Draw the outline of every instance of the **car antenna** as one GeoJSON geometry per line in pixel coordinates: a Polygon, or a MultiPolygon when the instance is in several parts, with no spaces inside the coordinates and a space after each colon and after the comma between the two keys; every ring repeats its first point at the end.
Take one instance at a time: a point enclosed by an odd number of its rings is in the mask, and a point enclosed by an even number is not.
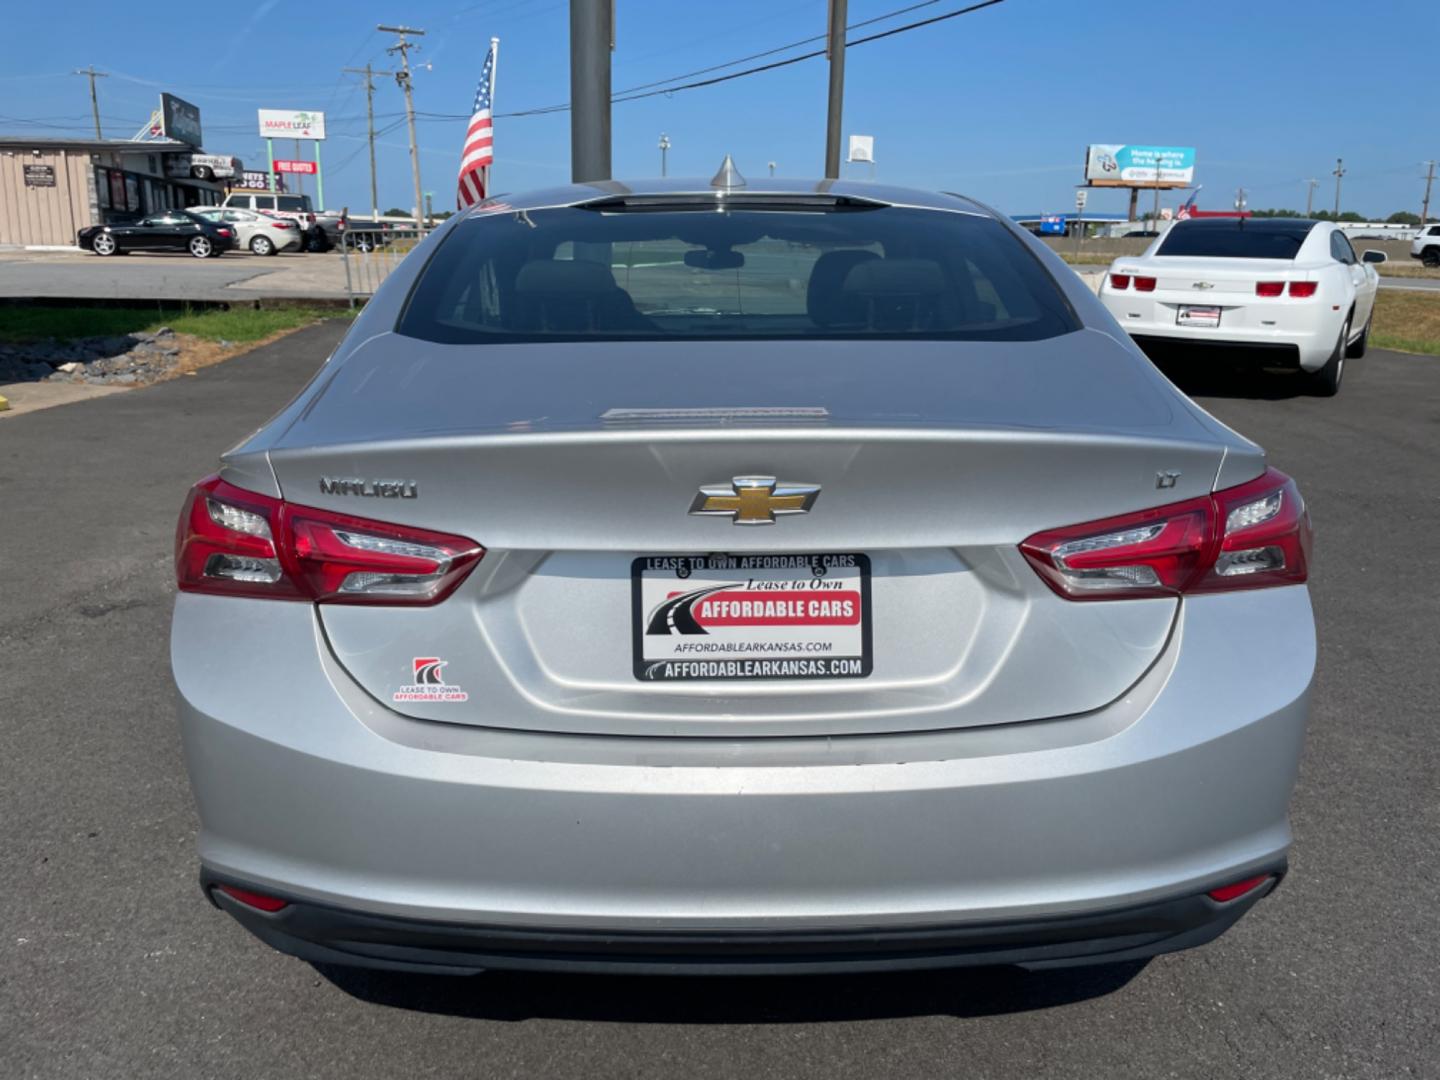
{"type": "Polygon", "coordinates": [[[719,169],[711,181],[710,186],[723,189],[739,188],[747,186],[747,182],[735,166],[732,157],[727,153],[719,169]]]}

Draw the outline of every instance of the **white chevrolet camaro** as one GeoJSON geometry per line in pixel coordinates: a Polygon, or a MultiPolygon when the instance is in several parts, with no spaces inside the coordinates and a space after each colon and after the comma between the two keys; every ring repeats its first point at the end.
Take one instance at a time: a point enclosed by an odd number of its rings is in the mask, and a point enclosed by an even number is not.
{"type": "Polygon", "coordinates": [[[1252,351],[1272,363],[1295,367],[1326,397],[1339,391],[1345,360],[1365,354],[1379,278],[1375,265],[1386,260],[1383,252],[1369,251],[1358,257],[1345,234],[1332,223],[1298,219],[1248,219],[1226,218],[1179,221],[1140,256],[1115,259],[1099,291],[1103,304],[1133,338],[1150,352],[1170,346],[1220,346],[1233,351],[1252,351]]]}

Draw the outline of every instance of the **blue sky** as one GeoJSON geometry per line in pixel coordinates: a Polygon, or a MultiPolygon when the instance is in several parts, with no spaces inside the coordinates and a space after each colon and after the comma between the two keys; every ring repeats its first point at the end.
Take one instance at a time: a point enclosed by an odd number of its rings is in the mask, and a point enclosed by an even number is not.
{"type": "MultiPolygon", "coordinates": [[[[1434,0],[1319,0],[1309,3],[1009,0],[994,8],[848,50],[845,132],[875,135],[880,180],[964,192],[1012,213],[1068,209],[1089,141],[1195,146],[1202,207],[1227,207],[1242,184],[1253,206],[1305,206],[1305,177],[1321,177],[1316,207],[1333,205],[1335,157],[1346,159],[1343,207],[1379,217],[1398,209],[1419,210],[1421,160],[1440,157],[1434,77],[1408,63],[1419,56],[1394,35],[1435,26],[1434,0]]],[[[205,16],[146,20],[108,0],[65,0],[66,24],[84,32],[57,33],[53,10],[42,4],[11,5],[6,17],[9,40],[28,44],[0,70],[0,132],[87,133],[90,127],[86,81],[67,72],[91,63],[113,75],[99,82],[106,135],[128,136],[143,124],[161,88],[200,105],[208,150],[259,163],[265,154],[254,127],[256,107],[323,109],[332,135],[324,148],[327,203],[361,209],[369,203],[363,91],[340,67],[390,64],[378,21],[426,28],[414,87],[418,111],[443,114],[467,113],[488,38],[501,37],[496,112],[564,103],[568,97],[568,3],[564,0],[491,0],[487,2],[267,0],[221,6],[205,16]]],[[[670,175],[710,175],[727,151],[746,174],[816,175],[822,170],[826,66],[819,58],[721,85],[614,106],[614,172],[621,177],[659,174],[658,135],[671,136],[670,175]]],[[[684,74],[824,32],[824,0],[729,0],[720,4],[655,0],[618,0],[614,87],[620,89],[684,74]]],[[[495,190],[520,190],[568,181],[569,117],[558,114],[496,120],[495,190]]],[[[424,118],[420,124],[423,181],[439,208],[451,204],[464,121],[424,118]]],[[[412,201],[403,122],[380,137],[381,208],[412,201]]],[[[402,114],[400,90],[387,78],[376,89],[377,126],[394,126],[402,114]]],[[[851,24],[906,6],[916,0],[850,0],[851,24]]],[[[851,37],[962,7],[965,0],[940,0],[851,37]]],[[[1123,194],[1094,192],[1091,209],[1122,211],[1123,194]]]]}

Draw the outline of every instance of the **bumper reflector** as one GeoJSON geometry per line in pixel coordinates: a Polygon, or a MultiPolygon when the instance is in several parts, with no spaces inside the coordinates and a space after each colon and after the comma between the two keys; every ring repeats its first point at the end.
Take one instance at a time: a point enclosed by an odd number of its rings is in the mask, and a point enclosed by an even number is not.
{"type": "Polygon", "coordinates": [[[1271,880],[1274,876],[1270,874],[1263,874],[1208,891],[1208,896],[1218,902],[1227,902],[1248,894],[1271,880]]]}
{"type": "Polygon", "coordinates": [[[264,912],[274,913],[288,906],[288,902],[274,897],[249,891],[225,884],[217,885],[218,890],[245,905],[264,912]]]}

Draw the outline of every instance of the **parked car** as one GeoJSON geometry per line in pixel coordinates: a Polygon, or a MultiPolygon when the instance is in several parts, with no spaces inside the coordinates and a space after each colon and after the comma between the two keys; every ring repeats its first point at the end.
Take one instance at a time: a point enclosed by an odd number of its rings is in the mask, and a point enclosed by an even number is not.
{"type": "Polygon", "coordinates": [[[1254,349],[1272,362],[1291,367],[1309,377],[1317,393],[1328,396],[1339,391],[1345,361],[1365,355],[1378,281],[1375,265],[1386,260],[1383,251],[1368,251],[1358,258],[1345,233],[1332,223],[1298,219],[1217,218],[1180,221],[1141,256],[1114,260],[1100,290],[1101,301],[1128,333],[1147,347],[1175,345],[1254,349]]]}
{"type": "Polygon", "coordinates": [[[281,251],[297,251],[301,249],[302,231],[294,220],[265,215],[252,211],[213,206],[190,207],[189,212],[213,222],[222,223],[236,231],[238,246],[260,256],[272,256],[281,251]]]}
{"type": "Polygon", "coordinates": [[[1126,961],[1209,942],[1274,890],[1286,870],[1288,801],[1300,759],[1316,652],[1307,578],[1310,520],[1295,483],[1161,376],[1078,278],[1039,241],[970,199],[840,180],[734,183],[733,171],[717,181],[585,184],[478,206],[451,218],[386,278],[313,382],[192,490],[179,518],[171,655],[188,770],[198,803],[203,892],[270,945],[316,962],[453,973],[508,967],[719,973],[1126,961]]]}
{"type": "Polygon", "coordinates": [[[357,218],[349,218],[346,224],[345,242],[351,250],[367,253],[390,244],[396,227],[391,222],[357,218]]]}
{"type": "Polygon", "coordinates": [[[315,238],[316,216],[307,195],[238,190],[229,192],[221,205],[226,208],[249,210],[293,220],[301,230],[302,250],[308,250],[315,238]]]}
{"type": "Polygon", "coordinates": [[[1429,225],[1422,228],[1412,240],[1410,252],[1411,258],[1421,260],[1426,267],[1440,267],[1440,225],[1429,225]]]}
{"type": "Polygon", "coordinates": [[[235,232],[229,226],[218,224],[184,210],[168,210],[142,218],[134,223],[97,225],[78,230],[77,241],[80,248],[105,256],[141,251],[186,251],[198,258],[217,257],[235,246],[235,232]]]}
{"type": "Polygon", "coordinates": [[[1123,234],[1123,238],[1127,239],[1136,238],[1155,238],[1162,234],[1157,230],[1145,229],[1129,230],[1123,234]]]}

